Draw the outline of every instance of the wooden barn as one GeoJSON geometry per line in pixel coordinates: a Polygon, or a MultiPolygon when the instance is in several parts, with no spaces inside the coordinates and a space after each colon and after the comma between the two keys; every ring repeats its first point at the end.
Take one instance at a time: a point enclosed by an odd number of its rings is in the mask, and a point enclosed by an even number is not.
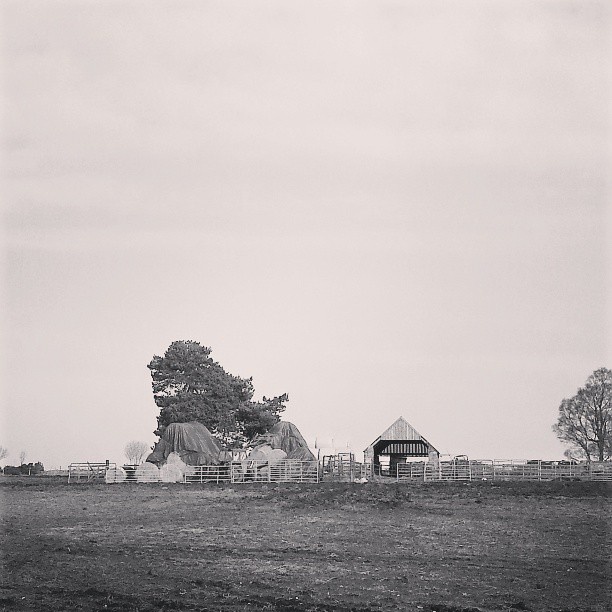
{"type": "Polygon", "coordinates": [[[375,473],[381,474],[381,465],[388,463],[389,474],[395,474],[397,470],[397,465],[406,462],[408,458],[417,458],[422,457],[424,461],[430,460],[437,461],[439,456],[439,451],[404,419],[400,417],[364,450],[365,462],[373,464],[375,473]]]}

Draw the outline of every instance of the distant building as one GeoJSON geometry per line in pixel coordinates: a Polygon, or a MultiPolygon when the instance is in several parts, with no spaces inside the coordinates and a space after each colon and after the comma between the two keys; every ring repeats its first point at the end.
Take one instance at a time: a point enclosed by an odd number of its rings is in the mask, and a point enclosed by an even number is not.
{"type": "Polygon", "coordinates": [[[365,461],[374,465],[375,473],[381,473],[381,463],[388,464],[389,474],[396,474],[398,463],[405,463],[408,458],[416,458],[421,457],[427,460],[438,462],[439,451],[401,416],[364,450],[365,461]]]}

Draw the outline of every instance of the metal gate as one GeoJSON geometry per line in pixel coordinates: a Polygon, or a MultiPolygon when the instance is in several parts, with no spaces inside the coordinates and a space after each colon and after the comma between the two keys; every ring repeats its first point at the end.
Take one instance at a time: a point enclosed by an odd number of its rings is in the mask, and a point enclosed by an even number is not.
{"type": "Polygon", "coordinates": [[[188,466],[185,473],[184,483],[237,483],[260,482],[291,483],[318,483],[320,479],[318,461],[284,460],[271,465],[266,461],[252,461],[244,460],[221,465],[188,466]]]}

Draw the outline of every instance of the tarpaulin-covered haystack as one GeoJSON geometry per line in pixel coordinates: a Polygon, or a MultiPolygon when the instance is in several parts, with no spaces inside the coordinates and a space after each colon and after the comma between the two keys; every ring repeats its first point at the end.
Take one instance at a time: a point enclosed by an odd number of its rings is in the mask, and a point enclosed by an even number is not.
{"type": "Polygon", "coordinates": [[[219,443],[202,423],[196,422],[188,423],[173,423],[168,425],[152,453],[147,457],[146,461],[160,465],[165,464],[172,452],[176,453],[186,465],[217,465],[224,459],[224,454],[221,450],[219,443]]]}
{"type": "Polygon", "coordinates": [[[287,454],[281,449],[273,449],[268,443],[257,447],[249,454],[248,459],[249,462],[257,461],[258,462],[267,462],[272,465],[287,458],[287,454]]]}
{"type": "Polygon", "coordinates": [[[298,429],[293,423],[285,421],[280,421],[266,433],[258,436],[253,440],[254,453],[258,447],[266,445],[274,449],[279,449],[285,451],[287,459],[292,459],[304,461],[316,461],[305,440],[298,429]]]}
{"type": "MultiPolygon", "coordinates": [[[[296,426],[290,422],[280,421],[269,431],[254,438],[251,444],[252,450],[246,459],[241,462],[241,474],[243,480],[258,480],[269,475],[270,470],[275,466],[279,470],[277,477],[282,474],[287,477],[287,471],[292,469],[292,464],[289,460],[295,460],[299,462],[310,461],[317,461],[309,449],[306,442],[296,426]]],[[[303,471],[300,466],[299,471],[303,471]]]]}
{"type": "Polygon", "coordinates": [[[245,480],[254,480],[263,475],[267,475],[270,467],[281,463],[287,458],[287,454],[281,449],[273,449],[269,444],[261,444],[252,450],[247,459],[242,461],[240,471],[235,471],[234,474],[238,481],[245,480]]]}

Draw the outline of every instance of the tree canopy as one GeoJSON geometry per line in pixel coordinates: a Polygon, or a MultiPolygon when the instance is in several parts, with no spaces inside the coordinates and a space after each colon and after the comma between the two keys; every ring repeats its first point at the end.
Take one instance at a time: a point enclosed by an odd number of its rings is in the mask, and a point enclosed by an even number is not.
{"type": "Polygon", "coordinates": [[[585,386],[580,388],[574,396],[561,402],[558,419],[553,428],[559,439],[570,444],[573,453],[589,461],[593,459],[603,461],[612,459],[612,371],[606,368],[600,368],[592,373],[587,380],[585,386]]]}
{"type": "Polygon", "coordinates": [[[279,419],[279,415],[285,408],[289,396],[285,394],[269,399],[264,396],[261,402],[253,401],[254,390],[252,378],[242,378],[226,372],[221,365],[211,358],[211,348],[203,346],[194,341],[175,341],[169,346],[163,357],[155,355],[148,366],[151,372],[154,400],[160,409],[157,428],[154,433],[160,437],[169,423],[197,421],[204,424],[212,434],[228,446],[240,445],[259,433],[266,433],[279,419]]]}

